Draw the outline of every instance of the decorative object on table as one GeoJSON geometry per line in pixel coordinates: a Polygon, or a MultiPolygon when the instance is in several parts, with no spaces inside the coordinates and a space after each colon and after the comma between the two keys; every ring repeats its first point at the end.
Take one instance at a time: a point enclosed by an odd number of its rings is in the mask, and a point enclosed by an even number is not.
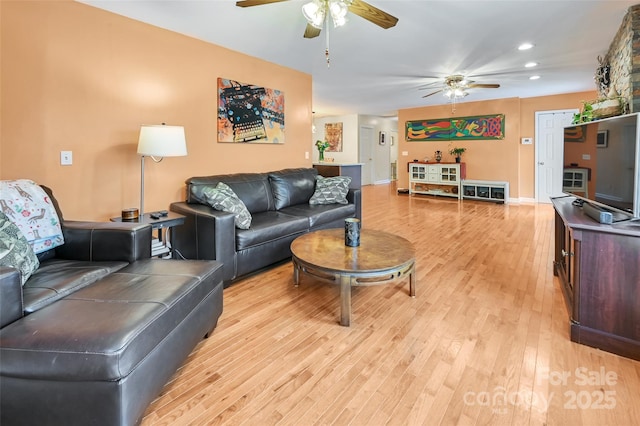
{"type": "Polygon", "coordinates": [[[456,163],[460,163],[462,154],[466,151],[466,148],[460,147],[455,147],[451,149],[450,148],[449,152],[451,155],[455,157],[455,161],[456,163]]]}
{"type": "Polygon", "coordinates": [[[337,123],[325,123],[325,140],[329,145],[326,150],[330,152],[343,152],[343,125],[342,121],[337,123]]]}
{"type": "Polygon", "coordinates": [[[442,151],[438,150],[436,151],[435,152],[435,159],[438,163],[439,162],[442,160],[442,151]]]}
{"type": "Polygon", "coordinates": [[[346,218],[345,221],[345,245],[351,247],[358,247],[360,244],[360,227],[361,223],[359,219],[355,218],[346,218]]]}
{"type": "Polygon", "coordinates": [[[144,214],[144,185],[145,157],[149,156],[154,162],[159,163],[164,157],[187,156],[186,140],[183,126],[168,126],[164,124],[158,125],[142,125],[140,131],[137,152],[141,157],[140,202],[139,216],[144,214]]]}
{"type": "Polygon", "coordinates": [[[324,161],[324,154],[325,150],[329,147],[329,143],[325,140],[317,140],[315,144],[318,150],[319,154],[319,161],[324,161]]]}
{"type": "Polygon", "coordinates": [[[505,118],[504,114],[448,118],[419,120],[406,122],[406,138],[407,142],[428,141],[469,140],[489,140],[504,139],[505,135],[505,118]]]}
{"type": "Polygon", "coordinates": [[[245,143],[260,143],[283,144],[285,140],[284,108],[284,95],[282,91],[239,82],[230,79],[218,78],[218,142],[245,143]]]}
{"type": "Polygon", "coordinates": [[[128,209],[123,209],[121,213],[121,217],[123,221],[137,221],[139,217],[139,210],[136,208],[126,208],[128,209]]]}

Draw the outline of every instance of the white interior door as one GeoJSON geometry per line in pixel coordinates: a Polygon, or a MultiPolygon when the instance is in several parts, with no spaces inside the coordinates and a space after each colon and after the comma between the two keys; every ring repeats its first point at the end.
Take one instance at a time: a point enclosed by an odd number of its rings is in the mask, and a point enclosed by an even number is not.
{"type": "Polygon", "coordinates": [[[373,164],[373,154],[374,132],[373,127],[367,126],[360,126],[359,131],[359,162],[362,163],[362,185],[370,185],[373,181],[373,173],[374,169],[373,164]]]}
{"type": "Polygon", "coordinates": [[[550,198],[562,195],[563,151],[563,131],[564,127],[570,124],[573,118],[574,113],[579,110],[565,110],[559,111],[536,112],[535,160],[536,162],[535,175],[535,193],[536,201],[540,203],[550,203],[550,198]]]}

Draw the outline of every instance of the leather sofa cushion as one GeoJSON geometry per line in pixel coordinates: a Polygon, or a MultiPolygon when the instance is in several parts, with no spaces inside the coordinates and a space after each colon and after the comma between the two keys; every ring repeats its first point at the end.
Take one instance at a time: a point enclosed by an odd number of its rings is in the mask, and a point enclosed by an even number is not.
{"type": "Polygon", "coordinates": [[[125,267],[129,263],[120,261],[106,262],[98,262],[55,259],[43,262],[40,266],[25,284],[23,288],[24,312],[28,314],[38,310],[80,289],[89,285],[114,272],[125,267]]]}
{"type": "Polygon", "coordinates": [[[42,380],[93,381],[116,381],[126,376],[218,285],[222,285],[220,262],[147,259],[139,261],[32,314],[24,320],[15,322],[0,330],[1,375],[42,380]]]}
{"type": "Polygon", "coordinates": [[[309,200],[314,193],[316,182],[317,170],[312,168],[298,168],[296,169],[286,169],[269,173],[269,178],[275,202],[275,209],[279,210],[289,206],[300,204],[308,204],[309,200]]]}
{"type": "Polygon", "coordinates": [[[205,177],[194,177],[187,180],[187,203],[196,203],[208,205],[206,198],[202,195],[202,190],[207,187],[215,187],[220,182],[227,184],[245,205],[251,214],[262,212],[270,210],[274,210],[274,201],[267,173],[240,173],[205,177]]]}
{"type": "Polygon", "coordinates": [[[341,204],[336,204],[318,205],[300,204],[282,209],[280,212],[295,216],[306,217],[310,228],[315,228],[342,218],[351,217],[355,217],[355,204],[349,204],[345,205],[341,204]]]}
{"type": "Polygon", "coordinates": [[[269,211],[253,215],[251,228],[247,230],[236,229],[236,250],[238,251],[284,238],[296,234],[308,231],[308,221],[307,217],[299,217],[288,215],[278,211],[269,211]]]}

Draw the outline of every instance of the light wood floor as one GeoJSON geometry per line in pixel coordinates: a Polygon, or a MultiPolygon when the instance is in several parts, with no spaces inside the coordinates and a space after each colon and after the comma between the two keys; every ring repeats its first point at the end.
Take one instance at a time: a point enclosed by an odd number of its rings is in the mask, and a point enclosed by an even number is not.
{"type": "Polygon", "coordinates": [[[418,196],[396,195],[393,184],[363,187],[363,227],[393,232],[412,241],[417,249],[417,298],[408,297],[408,280],[394,284],[353,289],[353,318],[351,328],[339,326],[339,288],[304,277],[299,288],[293,287],[291,262],[238,282],[224,291],[224,312],[213,335],[200,343],[157,400],[149,408],[142,425],[312,425],[316,424],[355,425],[640,425],[640,363],[568,341],[568,317],[557,279],[552,275],[552,207],[548,205],[507,205],[418,196]]]}

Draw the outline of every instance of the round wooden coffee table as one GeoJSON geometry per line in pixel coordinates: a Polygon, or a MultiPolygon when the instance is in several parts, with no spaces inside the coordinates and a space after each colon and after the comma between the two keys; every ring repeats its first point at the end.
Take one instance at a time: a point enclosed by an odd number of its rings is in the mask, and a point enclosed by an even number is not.
{"type": "Polygon", "coordinates": [[[366,286],[384,284],[409,276],[410,286],[409,293],[411,297],[415,297],[415,251],[413,246],[407,239],[381,231],[361,229],[360,247],[350,247],[345,245],[344,236],[344,229],[329,229],[311,232],[295,239],[291,244],[294,284],[298,287],[300,280],[300,272],[340,285],[341,299],[341,310],[340,325],[351,326],[351,286],[366,286]]]}

